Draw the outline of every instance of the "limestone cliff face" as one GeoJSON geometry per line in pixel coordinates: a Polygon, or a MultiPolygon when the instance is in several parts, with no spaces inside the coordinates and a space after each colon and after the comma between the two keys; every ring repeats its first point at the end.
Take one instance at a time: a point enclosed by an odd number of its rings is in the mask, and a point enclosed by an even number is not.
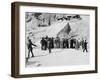
{"type": "MultiPolygon", "coordinates": [[[[63,37],[65,38],[69,38],[73,37],[77,39],[81,39],[83,38],[89,40],[89,31],[90,23],[89,25],[90,19],[89,15],[80,15],[81,19],[73,18],[72,18],[69,20],[64,20],[66,19],[60,20],[58,20],[59,17],[59,19],[61,18],[66,15],[60,14],[55,14],[47,13],[43,13],[37,18],[35,17],[33,13],[30,13],[26,19],[26,27],[25,25],[26,31],[25,30],[26,34],[26,40],[28,36],[29,37],[31,38],[33,42],[37,42],[40,41],[41,38],[46,36],[46,35],[50,37],[58,37],[56,36],[63,38],[63,37]],[[48,20],[50,20],[50,25],[48,25],[48,20]],[[39,26],[39,24],[43,25],[47,25],[45,26],[39,26]]],[[[72,16],[74,15],[69,15],[72,16]]],[[[67,15],[66,16],[67,18],[67,15]]]]}

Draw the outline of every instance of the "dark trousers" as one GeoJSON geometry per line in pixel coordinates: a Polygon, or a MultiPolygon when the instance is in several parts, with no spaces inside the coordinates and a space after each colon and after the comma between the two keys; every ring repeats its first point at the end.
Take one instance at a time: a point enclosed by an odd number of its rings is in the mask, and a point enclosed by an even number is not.
{"type": "Polygon", "coordinates": [[[28,59],[30,56],[30,51],[32,55],[33,58],[34,56],[32,49],[29,49],[28,54],[28,59]]]}
{"type": "Polygon", "coordinates": [[[51,47],[48,47],[49,53],[51,53],[51,47]]]}
{"type": "Polygon", "coordinates": [[[86,52],[88,52],[86,47],[85,49],[84,47],[83,52],[86,50],[86,52]]]}

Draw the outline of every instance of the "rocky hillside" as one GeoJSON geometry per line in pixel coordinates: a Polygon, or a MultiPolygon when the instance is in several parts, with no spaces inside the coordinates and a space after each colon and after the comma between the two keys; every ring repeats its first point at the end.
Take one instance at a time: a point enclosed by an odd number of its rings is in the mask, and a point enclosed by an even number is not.
{"type": "MultiPolygon", "coordinates": [[[[31,38],[33,42],[37,42],[40,41],[41,37],[45,37],[47,35],[51,37],[56,37],[59,32],[66,34],[67,33],[63,30],[67,29],[66,27],[68,26],[65,26],[69,23],[71,29],[69,35],[70,36],[75,36],[75,38],[80,39],[84,38],[85,39],[89,40],[89,26],[90,28],[89,21],[90,23],[89,16],[87,15],[80,15],[81,17],[81,19],[72,18],[69,20],[64,20],[66,19],[62,20],[53,20],[53,18],[55,14],[53,15],[52,15],[51,19],[51,23],[50,25],[46,25],[44,28],[44,26],[40,26],[39,28],[38,24],[39,26],[39,21],[41,20],[38,20],[34,15],[33,17],[31,13],[29,16],[29,17],[26,18],[26,40],[28,36],[30,38],[31,38]]],[[[45,19],[44,22],[48,22],[48,20],[51,15],[49,14],[46,15],[46,13],[44,14],[42,14],[39,19],[43,19],[44,17],[45,19]],[[45,14],[45,17],[44,16],[45,14]]]]}

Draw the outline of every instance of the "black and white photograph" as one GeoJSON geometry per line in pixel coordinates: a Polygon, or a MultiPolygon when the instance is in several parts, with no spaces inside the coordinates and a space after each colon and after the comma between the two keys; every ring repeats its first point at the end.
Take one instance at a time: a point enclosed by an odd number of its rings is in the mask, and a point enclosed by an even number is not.
{"type": "Polygon", "coordinates": [[[89,65],[90,47],[90,27],[90,15],[82,14],[73,14],[51,13],[47,13],[29,12],[25,12],[25,56],[26,54],[25,59],[26,59],[25,63],[26,67],[49,67],[56,66],[54,67],[61,66],[72,66],[89,65]]]}
{"type": "Polygon", "coordinates": [[[12,4],[12,17],[13,15],[12,22],[12,75],[15,77],[29,77],[48,76],[76,74],[95,73],[97,73],[97,7],[92,6],[88,6],[68,5],[46,4],[38,3],[32,3],[16,2],[12,4]]]}

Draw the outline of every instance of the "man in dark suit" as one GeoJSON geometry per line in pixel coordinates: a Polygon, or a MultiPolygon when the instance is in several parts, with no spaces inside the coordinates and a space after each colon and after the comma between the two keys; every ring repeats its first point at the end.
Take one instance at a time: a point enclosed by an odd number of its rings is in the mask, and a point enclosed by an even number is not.
{"type": "Polygon", "coordinates": [[[87,43],[88,43],[85,39],[84,46],[83,53],[86,49],[86,52],[88,52],[87,47],[87,43]]]}
{"type": "Polygon", "coordinates": [[[30,51],[32,55],[33,58],[34,56],[33,51],[33,47],[32,46],[38,47],[36,45],[32,43],[31,39],[29,39],[28,42],[28,59],[30,56],[30,51]]]}

